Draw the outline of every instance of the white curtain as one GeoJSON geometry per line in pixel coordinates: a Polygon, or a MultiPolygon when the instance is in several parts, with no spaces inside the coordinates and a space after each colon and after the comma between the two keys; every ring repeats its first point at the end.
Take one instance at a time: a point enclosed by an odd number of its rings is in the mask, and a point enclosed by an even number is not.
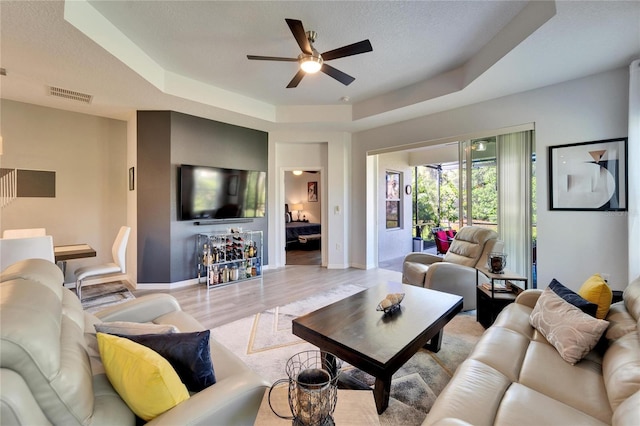
{"type": "Polygon", "coordinates": [[[628,188],[629,198],[628,202],[629,254],[629,282],[640,276],[640,167],[637,166],[640,164],[640,59],[632,62],[630,66],[629,105],[628,155],[628,188]]]}
{"type": "Polygon", "coordinates": [[[497,158],[498,188],[498,227],[500,239],[504,241],[504,251],[507,255],[507,269],[528,277],[530,288],[532,281],[531,214],[531,188],[532,131],[526,131],[497,136],[497,158]]]}

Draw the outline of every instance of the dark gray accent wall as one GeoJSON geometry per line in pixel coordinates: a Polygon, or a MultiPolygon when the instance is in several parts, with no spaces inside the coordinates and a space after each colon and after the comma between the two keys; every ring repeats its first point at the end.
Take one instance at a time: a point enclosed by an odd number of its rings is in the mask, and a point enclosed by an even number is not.
{"type": "Polygon", "coordinates": [[[137,118],[137,217],[138,236],[137,247],[138,273],[137,282],[142,283],[163,283],[170,282],[171,270],[170,264],[172,240],[170,232],[171,210],[171,164],[170,160],[171,146],[171,116],[169,111],[156,111],[152,112],[138,111],[137,118]]]}
{"type": "Polygon", "coordinates": [[[194,221],[178,221],[178,166],[186,164],[266,171],[268,163],[268,133],[174,112],[162,111],[139,111],[138,116],[138,230],[138,283],[163,283],[183,281],[197,277],[195,246],[195,236],[199,233],[224,231],[228,228],[240,226],[247,230],[262,230],[264,235],[263,265],[268,265],[267,250],[267,237],[268,223],[267,218],[248,219],[243,223],[232,223],[218,221],[213,224],[196,226],[194,221]],[[142,198],[140,194],[148,187],[155,190],[156,185],[161,185],[166,191],[155,200],[145,199],[146,205],[141,205],[142,198]],[[148,176],[143,176],[142,162],[155,163],[148,176]],[[149,215],[158,215],[162,219],[152,218],[153,227],[147,225],[142,233],[143,225],[149,215]],[[145,263],[144,242],[155,258],[145,263]],[[142,141],[140,136],[159,139],[158,145],[152,140],[142,141]],[[162,154],[143,151],[141,147],[154,151],[163,151],[162,154]],[[162,277],[155,271],[156,267],[162,270],[162,277]],[[166,133],[159,135],[154,133],[159,130],[166,133]],[[155,233],[162,233],[163,237],[151,235],[155,233]]]}

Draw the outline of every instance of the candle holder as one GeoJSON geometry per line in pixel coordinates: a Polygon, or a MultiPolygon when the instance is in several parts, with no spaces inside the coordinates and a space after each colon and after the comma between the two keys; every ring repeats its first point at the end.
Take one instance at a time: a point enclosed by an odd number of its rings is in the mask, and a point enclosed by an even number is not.
{"type": "Polygon", "coordinates": [[[505,253],[491,252],[488,257],[487,264],[488,269],[491,273],[496,274],[503,274],[506,267],[506,262],[507,256],[505,253]]]}

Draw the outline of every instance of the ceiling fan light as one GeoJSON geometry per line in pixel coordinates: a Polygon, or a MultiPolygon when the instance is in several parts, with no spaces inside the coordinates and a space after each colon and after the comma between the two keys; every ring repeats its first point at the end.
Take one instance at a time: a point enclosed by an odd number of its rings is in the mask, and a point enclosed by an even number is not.
{"type": "Polygon", "coordinates": [[[309,55],[305,55],[300,61],[300,68],[307,73],[316,73],[321,69],[323,61],[319,55],[317,56],[309,55]]]}

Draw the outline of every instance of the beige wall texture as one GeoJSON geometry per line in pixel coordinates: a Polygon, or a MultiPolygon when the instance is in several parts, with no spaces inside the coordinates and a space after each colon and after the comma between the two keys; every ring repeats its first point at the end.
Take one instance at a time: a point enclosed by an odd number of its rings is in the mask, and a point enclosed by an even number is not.
{"type": "Polygon", "coordinates": [[[0,159],[0,167],[52,171],[56,173],[56,198],[17,198],[0,211],[0,229],[44,227],[53,238],[55,245],[86,243],[96,249],[98,257],[68,261],[65,282],[74,282],[73,270],[81,266],[112,261],[111,248],[119,227],[127,223],[127,202],[128,180],[127,155],[127,122],[32,105],[2,99],[1,119],[4,150],[0,159]]]}

